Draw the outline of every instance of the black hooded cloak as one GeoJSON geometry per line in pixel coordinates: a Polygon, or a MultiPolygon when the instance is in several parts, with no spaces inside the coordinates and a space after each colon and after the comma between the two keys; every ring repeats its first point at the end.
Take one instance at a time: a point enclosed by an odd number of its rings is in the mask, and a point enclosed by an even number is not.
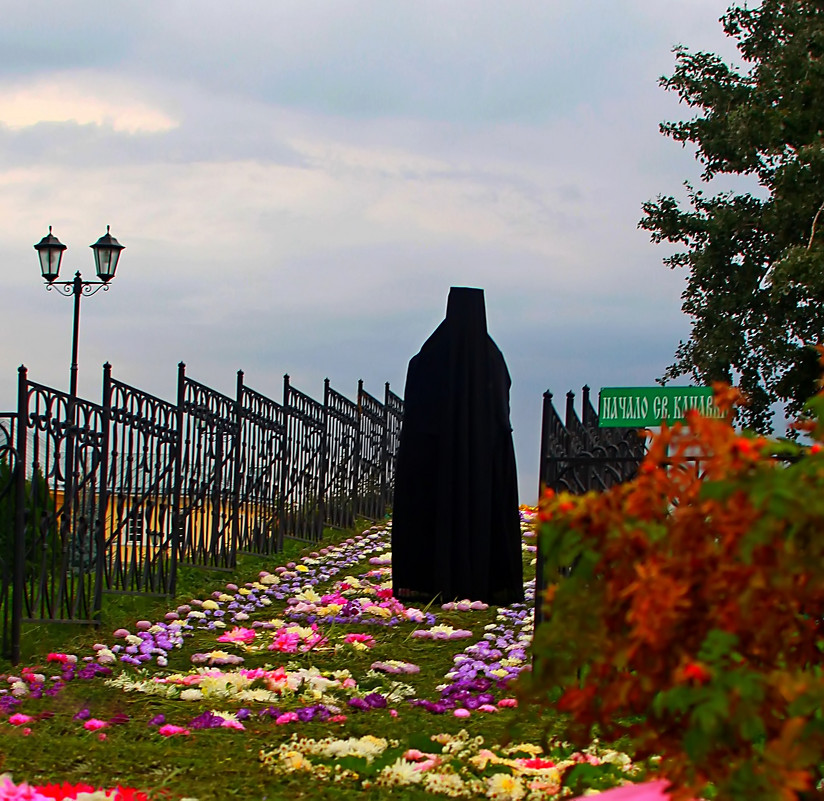
{"type": "Polygon", "coordinates": [[[452,287],[449,294],[446,318],[409,363],[404,396],[404,416],[400,435],[393,509],[392,551],[394,595],[400,599],[468,599],[503,605],[524,599],[516,469],[509,413],[510,378],[503,356],[487,333],[483,289],[452,287]]]}

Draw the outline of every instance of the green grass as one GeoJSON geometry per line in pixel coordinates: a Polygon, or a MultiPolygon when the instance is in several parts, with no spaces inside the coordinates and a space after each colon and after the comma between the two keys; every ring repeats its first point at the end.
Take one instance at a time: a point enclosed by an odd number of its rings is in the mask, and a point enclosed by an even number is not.
{"type": "MultiPolygon", "coordinates": [[[[253,716],[245,721],[246,732],[222,729],[193,731],[190,737],[161,738],[146,722],[162,712],[169,723],[184,725],[200,712],[216,707],[213,703],[182,702],[117,690],[98,678],[90,681],[72,680],[55,698],[28,699],[16,710],[31,715],[49,711],[51,717],[35,720],[27,737],[22,728],[0,722],[0,772],[10,772],[15,780],[38,784],[50,782],[89,782],[99,786],[125,785],[203,800],[234,798],[255,799],[384,798],[387,792],[353,785],[318,782],[304,774],[276,777],[262,767],[258,753],[289,739],[293,733],[309,738],[362,736],[368,734],[410,742],[423,735],[468,729],[472,735],[481,734],[487,743],[540,740],[543,728],[558,729],[562,721],[542,719],[528,710],[506,710],[461,721],[450,714],[436,715],[404,703],[399,705],[397,719],[384,710],[349,714],[346,723],[312,722],[278,726],[271,720],[253,716]],[[85,731],[73,715],[83,708],[100,720],[126,714],[130,721],[105,729],[105,740],[95,732],[85,731]]],[[[30,625],[24,628],[22,666],[43,666],[47,653],[62,652],[89,655],[94,642],[113,644],[112,630],[122,627],[132,630],[136,619],[161,620],[166,612],[194,598],[205,598],[228,582],[240,584],[257,579],[259,570],[269,570],[321,547],[289,541],[283,553],[267,558],[240,556],[236,570],[230,573],[180,566],[179,593],[175,599],[106,595],[100,627],[30,625]]],[[[285,664],[295,660],[327,670],[348,667],[359,681],[374,660],[401,659],[420,665],[420,674],[400,678],[415,687],[418,697],[435,699],[456,654],[483,635],[483,627],[495,620],[495,608],[483,612],[449,613],[438,611],[438,622],[473,630],[473,639],[441,642],[412,639],[409,634],[419,626],[411,622],[393,627],[346,627],[346,631],[370,632],[378,642],[372,650],[339,656],[322,651],[297,656],[271,653],[247,656],[244,667],[285,664]]],[[[167,671],[188,671],[192,653],[217,648],[214,632],[197,631],[179,651],[172,652],[167,671]]],[[[433,797],[414,787],[393,791],[392,798],[407,799],[433,797]]],[[[329,530],[322,545],[330,545],[353,534],[329,530]]],[[[258,616],[265,620],[276,616],[285,606],[277,601],[258,616]]],[[[366,560],[348,572],[354,576],[371,568],[366,560]]],[[[20,673],[5,662],[0,673],[20,673]]],[[[164,672],[153,665],[152,673],[164,672]]]]}

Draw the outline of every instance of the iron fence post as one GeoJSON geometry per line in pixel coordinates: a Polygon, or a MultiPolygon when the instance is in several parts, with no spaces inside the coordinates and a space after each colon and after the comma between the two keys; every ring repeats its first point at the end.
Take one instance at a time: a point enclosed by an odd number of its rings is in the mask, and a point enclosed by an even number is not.
{"type": "Polygon", "coordinates": [[[23,595],[25,576],[26,540],[25,536],[26,518],[25,510],[26,492],[26,477],[28,421],[28,395],[27,372],[25,365],[20,365],[18,372],[18,407],[17,430],[17,469],[15,501],[14,554],[13,564],[11,640],[10,652],[12,664],[17,665],[20,660],[21,635],[23,611],[23,595]]]}
{"type": "Polygon", "coordinates": [[[363,402],[363,380],[359,379],[358,383],[357,398],[357,409],[358,425],[355,443],[355,448],[353,464],[353,473],[352,496],[354,503],[356,514],[362,514],[362,508],[360,499],[361,461],[363,438],[363,423],[364,419],[363,402]]]}
{"type": "Polygon", "coordinates": [[[175,425],[177,432],[174,460],[174,477],[172,523],[171,563],[170,567],[169,590],[172,597],[176,592],[177,566],[183,542],[183,527],[185,523],[182,513],[183,496],[182,487],[183,415],[185,383],[185,363],[181,361],[178,366],[177,402],[175,416],[175,425]]]}
{"type": "Polygon", "coordinates": [[[106,538],[107,529],[106,522],[108,518],[109,456],[111,417],[111,373],[112,367],[110,363],[106,362],[103,367],[102,422],[102,434],[99,491],[98,495],[97,518],[94,522],[94,537],[96,553],[95,570],[95,587],[92,608],[92,617],[100,624],[100,614],[102,610],[102,593],[105,580],[106,538]]]}
{"type": "Polygon", "coordinates": [[[232,450],[232,455],[234,460],[232,485],[232,566],[236,565],[239,538],[240,512],[240,489],[242,460],[245,444],[245,439],[243,435],[243,398],[244,374],[243,370],[237,370],[237,376],[235,414],[234,446],[232,450]]]}
{"type": "Polygon", "coordinates": [[[329,473],[329,462],[331,450],[330,445],[331,440],[329,404],[330,390],[330,380],[327,376],[324,380],[323,421],[323,430],[321,446],[321,456],[318,505],[321,524],[320,539],[322,535],[323,524],[327,522],[327,512],[328,508],[326,495],[327,485],[327,477],[329,473]]]}
{"type": "Polygon", "coordinates": [[[286,508],[285,501],[288,485],[288,474],[290,458],[291,442],[293,434],[293,426],[290,419],[291,415],[289,405],[290,378],[288,374],[284,374],[283,381],[283,395],[284,425],[285,429],[282,458],[281,477],[281,484],[278,503],[278,551],[282,550],[284,537],[286,532],[286,508]]]}
{"type": "Polygon", "coordinates": [[[384,404],[383,427],[381,443],[381,484],[380,488],[382,517],[386,516],[388,501],[388,489],[387,474],[389,467],[388,433],[389,429],[389,402],[390,382],[385,382],[384,404]]]}
{"type": "MultiPolygon", "coordinates": [[[[542,497],[551,480],[549,473],[549,416],[552,403],[552,393],[548,390],[543,394],[542,417],[540,448],[539,483],[538,492],[539,504],[542,497]]],[[[545,588],[544,566],[544,555],[541,543],[540,531],[536,531],[536,569],[535,584],[534,625],[536,626],[543,621],[542,600],[545,588]]]]}

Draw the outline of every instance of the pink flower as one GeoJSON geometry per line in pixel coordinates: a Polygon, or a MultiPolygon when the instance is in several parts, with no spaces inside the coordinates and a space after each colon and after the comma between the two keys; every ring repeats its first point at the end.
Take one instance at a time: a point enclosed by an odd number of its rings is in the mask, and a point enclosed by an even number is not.
{"type": "Polygon", "coordinates": [[[297,713],[293,712],[288,712],[282,714],[275,719],[275,724],[282,725],[298,721],[299,719],[297,713]]]}
{"type": "Polygon", "coordinates": [[[484,704],[478,707],[478,711],[489,713],[494,713],[498,712],[498,708],[493,705],[489,704],[484,704]]]}
{"type": "Polygon", "coordinates": [[[234,627],[233,629],[217,638],[217,642],[239,643],[248,643],[255,639],[257,635],[256,631],[253,629],[238,627],[234,627]]]}
{"type": "Polygon", "coordinates": [[[0,798],[3,801],[47,801],[46,797],[41,794],[34,788],[24,782],[16,786],[8,776],[2,776],[0,779],[0,798]]]}
{"type": "Polygon", "coordinates": [[[84,722],[84,728],[89,731],[96,731],[100,729],[108,727],[109,724],[105,721],[98,719],[94,718],[90,718],[84,722]]]}
{"type": "MultiPolygon", "coordinates": [[[[59,662],[63,664],[67,663],[69,660],[69,655],[62,653],[49,653],[47,657],[47,662],[59,662]]],[[[76,658],[72,661],[76,661],[76,658]]]]}
{"type": "Polygon", "coordinates": [[[17,713],[10,716],[8,720],[11,725],[18,726],[27,724],[33,721],[35,719],[31,716],[21,713],[17,713]]]}
{"type": "Polygon", "coordinates": [[[460,718],[468,718],[471,714],[469,710],[464,708],[455,709],[453,713],[455,717],[460,718]]]}
{"type": "Polygon", "coordinates": [[[347,720],[347,716],[343,714],[337,714],[329,718],[329,722],[336,723],[342,723],[347,720]]]}
{"type": "Polygon", "coordinates": [[[499,708],[513,708],[518,706],[518,701],[514,698],[504,698],[499,700],[497,704],[499,708]]]}
{"type": "Polygon", "coordinates": [[[188,736],[191,732],[187,729],[180,726],[169,724],[161,726],[158,730],[159,734],[165,737],[176,736],[188,736]]]}
{"type": "Polygon", "coordinates": [[[372,648],[375,644],[375,640],[372,635],[359,633],[350,633],[345,636],[344,641],[346,643],[360,643],[364,645],[368,648],[372,648]]]}

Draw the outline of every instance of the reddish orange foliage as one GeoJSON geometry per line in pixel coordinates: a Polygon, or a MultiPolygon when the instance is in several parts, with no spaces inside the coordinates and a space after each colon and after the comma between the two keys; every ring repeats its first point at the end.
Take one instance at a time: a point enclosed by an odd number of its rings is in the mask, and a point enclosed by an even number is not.
{"type": "MultiPolygon", "coordinates": [[[[809,449],[736,433],[731,424],[733,405],[742,401],[737,389],[716,387],[716,397],[727,418],[714,420],[690,413],[686,426],[665,427],[653,440],[636,479],[605,493],[582,496],[545,494],[540,504],[541,546],[547,560],[544,624],[535,632],[535,672],[526,693],[546,704],[552,687],[563,688],[556,709],[569,714],[568,740],[584,746],[596,730],[605,738],[630,735],[639,756],[661,755],[660,773],[672,781],[675,799],[694,797],[711,782],[719,799],[797,799],[815,785],[824,752],[824,678],[820,667],[824,640],[824,459],[820,443],[809,449]],[[558,568],[580,557],[570,578],[560,578],[558,568]]],[[[824,413],[824,396],[817,396],[812,411],[824,413]]],[[[810,430],[824,433],[820,419],[810,430]]]]}

